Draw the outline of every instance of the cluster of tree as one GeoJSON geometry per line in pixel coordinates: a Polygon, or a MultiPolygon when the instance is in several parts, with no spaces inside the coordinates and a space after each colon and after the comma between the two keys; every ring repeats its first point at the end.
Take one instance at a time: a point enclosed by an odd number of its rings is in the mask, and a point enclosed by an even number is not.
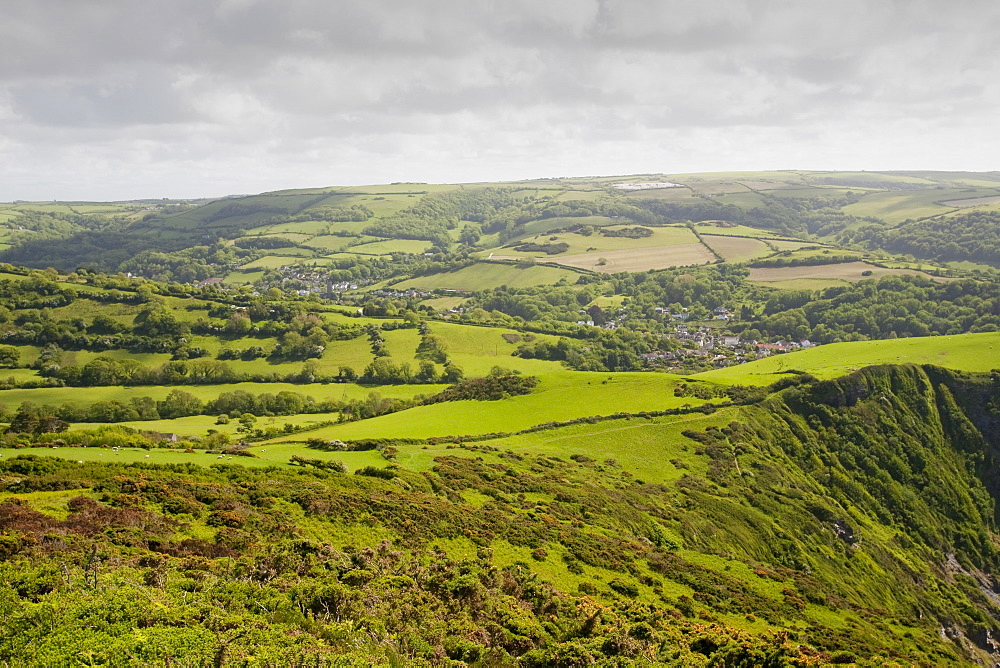
{"type": "Polygon", "coordinates": [[[280,236],[254,236],[252,237],[245,237],[234,241],[232,244],[240,248],[251,250],[272,249],[294,247],[298,244],[294,241],[280,236]]]}
{"type": "Polygon", "coordinates": [[[84,231],[98,229],[112,225],[120,221],[115,217],[103,216],[86,216],[73,213],[30,211],[22,211],[5,220],[5,226],[10,230],[8,238],[15,243],[32,240],[37,241],[57,239],[84,231]]]}
{"type": "MultiPolygon", "coordinates": [[[[326,206],[309,207],[297,214],[273,216],[261,221],[261,225],[272,225],[288,223],[316,221],[339,222],[359,222],[364,221],[374,216],[374,212],[363,204],[355,204],[348,207],[326,206]]],[[[325,199],[325,194],[320,200],[325,199]]]]}
{"type": "Polygon", "coordinates": [[[0,405],[0,417],[10,418],[9,432],[52,433],[64,431],[70,422],[99,422],[110,423],[170,419],[199,415],[219,415],[222,422],[248,414],[257,417],[336,412],[342,410],[346,403],[330,400],[317,402],[313,397],[290,391],[254,394],[241,390],[223,392],[214,399],[205,401],[190,393],[174,388],[160,401],[147,396],[135,396],[126,401],[112,399],[97,401],[87,405],[70,402],[55,406],[25,402],[9,415],[0,405]]]}
{"type": "Polygon", "coordinates": [[[422,336],[416,350],[416,357],[420,359],[424,359],[441,364],[447,364],[448,360],[447,352],[448,348],[447,342],[441,337],[432,333],[425,326],[421,328],[422,330],[422,336]]]}
{"type": "Polygon", "coordinates": [[[10,321],[10,311],[15,310],[56,308],[69,305],[77,299],[78,295],[77,291],[71,287],[63,286],[56,282],[53,276],[47,275],[35,275],[22,279],[0,279],[0,308],[4,309],[0,314],[4,322],[10,321]]]}
{"type": "Polygon", "coordinates": [[[82,365],[62,365],[49,361],[42,363],[47,375],[62,380],[66,385],[87,387],[118,385],[136,386],[141,385],[165,385],[210,384],[240,382],[252,379],[249,375],[236,372],[226,363],[213,360],[174,360],[154,368],[149,367],[134,359],[116,359],[100,356],[82,365]]]}
{"type": "Polygon", "coordinates": [[[569,244],[564,242],[558,243],[547,243],[543,244],[533,243],[522,243],[515,246],[513,250],[520,252],[543,252],[552,255],[566,252],[569,248],[569,244]]]}
{"type": "Polygon", "coordinates": [[[343,420],[348,421],[366,419],[407,409],[418,405],[423,399],[422,394],[411,398],[384,397],[379,392],[373,391],[363,398],[353,399],[344,401],[339,407],[343,420]]]}
{"type": "Polygon", "coordinates": [[[221,349],[217,356],[218,360],[233,360],[252,361],[256,359],[264,358],[268,356],[268,352],[261,346],[253,346],[240,350],[225,348],[221,349]]]}
{"type": "Polygon", "coordinates": [[[805,291],[787,291],[776,293],[767,301],[761,314],[744,323],[731,325],[735,330],[743,332],[744,338],[761,340],[780,338],[828,343],[841,341],[952,334],[1000,330],[1000,295],[995,284],[970,280],[934,282],[922,276],[886,276],[876,281],[863,281],[850,286],[830,288],[816,293],[805,291]]]}
{"type": "Polygon", "coordinates": [[[813,234],[823,236],[833,234],[860,223],[879,221],[872,218],[861,218],[846,214],[834,207],[841,205],[842,197],[783,198],[758,192],[765,206],[744,208],[706,198],[678,201],[671,201],[655,199],[637,200],[636,204],[655,215],[659,223],[713,221],[720,220],[747,226],[773,230],[791,235],[813,234]]]}
{"type": "Polygon", "coordinates": [[[159,281],[168,282],[192,283],[223,275],[258,256],[258,252],[235,245],[228,245],[221,239],[209,245],[197,245],[171,252],[150,249],[141,251],[118,266],[118,271],[159,281]]]}
{"type": "Polygon", "coordinates": [[[645,365],[640,355],[658,350],[667,351],[677,347],[676,341],[620,328],[619,330],[594,330],[592,336],[581,342],[562,337],[554,341],[542,340],[519,346],[513,354],[524,358],[560,361],[572,369],[584,371],[630,371],[642,369],[645,365]]]}
{"type": "Polygon", "coordinates": [[[447,248],[452,244],[452,239],[449,233],[447,225],[437,220],[421,218],[416,216],[400,214],[394,217],[379,220],[365,227],[363,231],[365,235],[398,239],[411,239],[432,241],[436,247],[447,248]]]}
{"type": "Polygon", "coordinates": [[[591,282],[581,286],[543,286],[523,289],[499,288],[474,294],[465,315],[472,317],[481,309],[483,319],[499,313],[514,318],[513,325],[585,340],[576,344],[569,338],[558,343],[540,342],[519,348],[517,355],[565,361],[571,368],[603,370],[639,368],[642,353],[675,348],[676,315],[690,321],[711,320],[715,308],[726,307],[731,311],[726,327],[746,340],[808,339],[816,343],[986,331],[1000,329],[1000,299],[995,282],[970,280],[935,282],[923,276],[891,276],[819,291],[774,291],[747,282],[748,269],[724,264],[695,270],[685,269],[616,275],[603,280],[602,291],[627,296],[616,313],[610,314],[591,303],[599,294],[591,282]],[[581,309],[596,323],[614,318],[621,324],[612,334],[590,328],[558,329],[558,322],[573,322],[581,318],[581,309]],[[670,340],[662,344],[656,336],[666,336],[670,340]],[[602,366],[595,357],[608,360],[602,366]]]}
{"type": "Polygon", "coordinates": [[[601,235],[609,237],[621,237],[635,239],[645,238],[653,235],[653,230],[649,228],[640,226],[629,227],[614,229],[603,227],[598,229],[601,235]]]}
{"type": "Polygon", "coordinates": [[[572,322],[579,320],[579,310],[592,301],[593,293],[585,289],[563,285],[561,286],[545,286],[526,288],[513,288],[506,286],[476,293],[466,305],[467,310],[478,308],[488,311],[496,311],[528,322],[542,319],[572,322]]]}
{"type": "Polygon", "coordinates": [[[494,367],[486,377],[473,378],[460,381],[443,391],[426,399],[425,404],[464,400],[495,401],[513,396],[529,394],[538,382],[538,378],[534,376],[523,376],[516,372],[498,367],[494,367]]]}
{"type": "Polygon", "coordinates": [[[425,359],[419,362],[418,367],[415,371],[407,361],[397,364],[392,361],[391,357],[383,356],[375,359],[367,366],[358,378],[358,382],[366,384],[407,384],[456,383],[464,377],[462,370],[454,364],[446,364],[440,374],[432,361],[425,359]]]}
{"type": "Polygon", "coordinates": [[[916,221],[908,220],[896,227],[872,224],[845,231],[838,236],[839,242],[846,244],[861,244],[867,247],[941,261],[972,261],[1000,267],[1000,211],[978,211],[960,215],[916,221]]]}
{"type": "Polygon", "coordinates": [[[773,268],[784,267],[813,266],[839,263],[854,262],[860,259],[858,255],[852,254],[839,254],[826,250],[822,254],[806,256],[791,256],[791,251],[784,251],[774,256],[755,260],[750,263],[750,267],[764,267],[773,268]]]}

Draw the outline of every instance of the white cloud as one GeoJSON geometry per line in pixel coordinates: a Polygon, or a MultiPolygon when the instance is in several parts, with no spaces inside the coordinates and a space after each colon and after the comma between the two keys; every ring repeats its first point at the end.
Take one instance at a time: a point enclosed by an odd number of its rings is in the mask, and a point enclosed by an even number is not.
{"type": "Polygon", "coordinates": [[[364,3],[173,0],[65,0],[12,5],[0,28],[0,199],[202,196],[297,186],[397,181],[461,181],[560,175],[775,168],[901,168],[992,169],[1000,137],[995,121],[1000,105],[1000,62],[993,55],[1000,4],[919,0],[821,2],[817,0],[668,0],[452,1],[371,0],[364,3]]]}

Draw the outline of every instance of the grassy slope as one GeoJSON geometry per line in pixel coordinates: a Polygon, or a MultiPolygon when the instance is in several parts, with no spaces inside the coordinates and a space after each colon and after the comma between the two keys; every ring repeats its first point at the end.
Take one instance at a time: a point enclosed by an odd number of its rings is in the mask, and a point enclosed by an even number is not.
{"type": "MultiPolygon", "coordinates": [[[[287,473],[267,473],[268,502],[299,528],[296,536],[356,547],[396,538],[394,547],[433,544],[447,554],[478,558],[477,547],[490,546],[495,564],[525,569],[572,597],[581,583],[598,586],[579,601],[621,606],[624,601],[608,589],[616,581],[635,585],[636,612],[652,607],[668,623],[688,617],[698,625],[694,637],[667,645],[682,649],[720,629],[703,621],[716,621],[757,634],[787,627],[792,647],[804,642],[835,652],[837,662],[890,662],[948,666],[959,661],[954,645],[940,642],[939,629],[970,609],[965,600],[977,592],[940,574],[940,550],[927,549],[915,532],[878,517],[876,501],[861,494],[853,504],[828,486],[828,465],[810,471],[796,458],[803,445],[831,447],[845,439],[838,433],[800,435],[806,429],[778,398],[769,412],[756,409],[726,409],[715,415],[583,425],[490,442],[499,451],[436,446],[399,453],[401,483],[335,478],[331,512],[303,512],[273,485],[287,473]],[[464,518],[491,518],[499,532],[454,531],[443,511],[444,495],[408,498],[403,491],[423,482],[407,470],[427,471],[438,455],[456,455],[469,463],[446,466],[466,478],[436,470],[437,480],[449,484],[448,500],[464,518]],[[731,436],[744,474],[724,448],[713,453],[679,433],[684,427],[699,430],[737,418],[747,426],[731,436]],[[673,542],[666,564],[680,567],[653,571],[643,555],[657,550],[648,538],[673,542]],[[623,567],[609,568],[604,555],[616,555],[616,540],[639,546],[623,567]],[[860,540],[853,546],[834,532],[835,524],[848,523],[860,540]],[[522,527],[555,527],[533,543],[522,527]],[[680,616],[682,596],[691,601],[692,611],[680,616]],[[392,513],[411,506],[418,510],[398,519],[392,513]],[[572,572],[563,557],[583,564],[572,572]],[[593,460],[567,461],[573,453],[593,460]],[[838,519],[820,518],[826,508],[838,519]]],[[[878,429],[899,428],[880,418],[904,422],[926,412],[929,423],[898,448],[921,449],[930,475],[956,464],[945,482],[975,482],[960,461],[951,462],[948,443],[937,433],[935,407],[906,385],[898,407],[881,408],[886,398],[870,400],[864,410],[879,414],[878,429]]],[[[183,462],[182,453],[91,452],[59,450],[51,454],[87,461],[183,462]]],[[[69,494],[61,491],[21,494],[31,506],[65,518],[69,494]]],[[[376,453],[309,453],[307,457],[345,459],[351,468],[381,463],[376,453]]],[[[224,460],[228,463],[256,465],[297,452],[290,445],[260,447],[262,460],[224,460]]],[[[188,518],[183,533],[212,540],[215,532],[202,515],[188,518]]],[[[323,494],[324,484],[303,475],[293,482],[295,493],[323,494]]],[[[933,495],[934,486],[894,484],[921,504],[933,495]]],[[[928,525],[958,523],[941,509],[918,517],[928,525]]],[[[161,475],[154,469],[133,471],[145,480],[161,475]]],[[[605,606],[604,624],[613,623],[615,614],[605,606]]],[[[255,584],[254,592],[271,593],[267,584],[255,584]]],[[[214,455],[187,455],[214,464],[214,455]]],[[[967,511],[959,501],[949,500],[953,510],[967,511]]],[[[77,477],[85,480],[90,470],[83,464],[77,477]]],[[[838,480],[849,474],[837,463],[838,480]]],[[[193,487],[179,475],[179,487],[193,487]]]]}
{"type": "Polygon", "coordinates": [[[909,338],[890,340],[839,343],[773,356],[745,364],[701,373],[692,376],[697,379],[729,384],[764,385],[772,383],[790,370],[806,371],[820,378],[835,378],[865,366],[886,363],[932,364],[963,371],[987,371],[1000,366],[1000,332],[948,336],[909,338]]]}

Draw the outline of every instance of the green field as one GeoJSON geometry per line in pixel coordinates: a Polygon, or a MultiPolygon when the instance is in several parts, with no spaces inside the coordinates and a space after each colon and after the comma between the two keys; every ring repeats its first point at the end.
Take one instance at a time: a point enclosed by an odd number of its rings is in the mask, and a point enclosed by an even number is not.
{"type": "MultiPolygon", "coordinates": [[[[495,366],[516,370],[526,374],[536,374],[562,370],[561,362],[515,357],[511,355],[521,342],[510,343],[503,337],[519,335],[516,331],[504,328],[487,328],[443,322],[435,322],[431,327],[431,332],[443,338],[447,346],[446,355],[470,377],[485,375],[495,366]]],[[[535,335],[535,340],[552,340],[556,337],[545,335],[535,335]]]]}
{"type": "Polygon", "coordinates": [[[322,252],[337,251],[342,250],[354,241],[357,241],[355,237],[327,235],[321,235],[310,238],[304,245],[322,252]]]}
{"type": "Polygon", "coordinates": [[[446,311],[460,307],[468,300],[464,297],[454,296],[456,297],[441,297],[426,299],[421,302],[422,305],[430,307],[438,311],[446,311]]]}
{"type": "Polygon", "coordinates": [[[720,203],[734,205],[743,208],[762,208],[766,206],[766,199],[761,194],[753,192],[735,192],[716,196],[714,199],[720,203]]]}
{"type": "Polygon", "coordinates": [[[397,253],[421,254],[432,247],[432,243],[428,241],[401,239],[395,240],[385,240],[351,246],[349,252],[361,254],[380,255],[385,255],[397,253]]]}
{"type": "Polygon", "coordinates": [[[730,384],[766,385],[776,381],[792,370],[807,372],[824,379],[840,376],[866,366],[878,364],[932,364],[962,371],[987,371],[1000,367],[1000,333],[980,333],[949,336],[922,337],[872,341],[837,343],[794,352],[776,355],[752,362],[697,374],[691,377],[701,380],[730,384]]]}
{"type": "MultiPolygon", "coordinates": [[[[674,459],[682,462],[695,472],[704,471],[703,459],[695,456],[690,440],[680,434],[687,429],[702,430],[711,425],[720,426],[738,418],[738,408],[727,408],[709,416],[697,413],[689,415],[613,420],[591,424],[580,424],[487,441],[488,445],[521,454],[555,456],[568,459],[573,455],[583,454],[598,461],[612,460],[644,481],[663,484],[673,482],[682,475],[682,470],[669,461],[674,459]]],[[[428,467],[445,446],[438,444],[427,449],[408,447],[402,448],[396,459],[409,468],[423,469],[428,467]]]]}
{"type": "MultiPolygon", "coordinates": [[[[537,251],[518,251],[515,244],[507,244],[514,247],[497,247],[483,251],[484,256],[523,258],[532,257],[539,259],[550,258],[560,258],[584,253],[605,252],[642,249],[647,250],[654,247],[670,246],[697,243],[698,239],[685,225],[652,228],[652,236],[635,239],[626,237],[609,237],[596,232],[588,236],[572,233],[563,233],[540,235],[533,238],[523,238],[519,243],[527,242],[541,244],[568,244],[568,249],[561,253],[553,255],[537,251]]],[[[621,229],[635,226],[606,226],[610,229],[621,229]]]]}
{"type": "MultiPolygon", "coordinates": [[[[310,436],[346,440],[366,438],[422,438],[515,431],[547,422],[623,412],[655,411],[702,403],[699,399],[676,397],[672,394],[678,377],[668,374],[553,371],[540,375],[540,383],[531,394],[492,402],[460,401],[421,406],[401,412],[357,422],[347,423],[310,432],[310,436]]],[[[276,442],[300,440],[294,437],[278,438],[276,442]]]]}

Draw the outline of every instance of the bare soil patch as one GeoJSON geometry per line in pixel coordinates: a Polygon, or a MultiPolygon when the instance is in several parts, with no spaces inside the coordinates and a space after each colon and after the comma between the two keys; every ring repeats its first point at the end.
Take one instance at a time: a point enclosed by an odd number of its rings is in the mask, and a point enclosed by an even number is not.
{"type": "Polygon", "coordinates": [[[555,258],[549,261],[564,265],[606,273],[645,271],[649,270],[710,263],[715,260],[715,256],[701,243],[690,243],[665,246],[587,253],[555,258]]]}

